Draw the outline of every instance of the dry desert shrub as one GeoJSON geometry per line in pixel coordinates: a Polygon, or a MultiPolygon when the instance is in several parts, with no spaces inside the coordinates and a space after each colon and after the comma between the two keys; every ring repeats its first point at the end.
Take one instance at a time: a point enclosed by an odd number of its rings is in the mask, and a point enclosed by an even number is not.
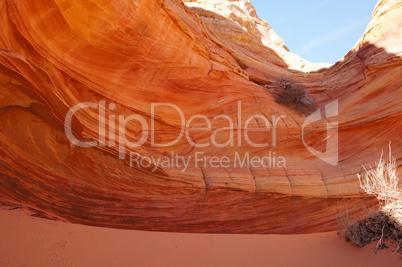
{"type": "Polygon", "coordinates": [[[364,167],[365,173],[358,176],[361,188],[368,194],[376,196],[379,202],[379,210],[368,212],[364,218],[350,220],[347,212],[339,216],[338,223],[343,230],[343,234],[347,240],[352,242],[358,246],[362,247],[374,241],[377,241],[375,255],[379,249],[390,248],[396,253],[402,253],[402,187],[399,182],[396,170],[396,161],[391,155],[391,148],[389,148],[389,154],[390,162],[385,162],[381,154],[381,156],[376,167],[368,170],[364,167]]]}
{"type": "Polygon", "coordinates": [[[313,112],[317,109],[315,105],[316,100],[309,95],[309,93],[304,86],[287,81],[284,80],[279,83],[281,88],[278,93],[275,99],[277,103],[284,104],[297,110],[301,114],[309,114],[313,112]]]}
{"type": "Polygon", "coordinates": [[[390,248],[395,252],[402,253],[402,230],[401,225],[396,222],[388,213],[381,210],[374,212],[370,215],[358,220],[353,223],[349,224],[344,231],[344,235],[346,240],[350,241],[356,245],[362,247],[373,242],[378,240],[376,247],[375,255],[379,249],[390,248]]]}
{"type": "Polygon", "coordinates": [[[399,185],[399,181],[396,169],[396,161],[391,154],[391,146],[389,149],[389,156],[390,162],[386,163],[381,154],[381,156],[376,168],[371,168],[368,170],[364,167],[365,173],[364,175],[358,175],[360,185],[367,194],[375,195],[378,200],[383,211],[387,213],[402,226],[402,185],[399,185]]]}

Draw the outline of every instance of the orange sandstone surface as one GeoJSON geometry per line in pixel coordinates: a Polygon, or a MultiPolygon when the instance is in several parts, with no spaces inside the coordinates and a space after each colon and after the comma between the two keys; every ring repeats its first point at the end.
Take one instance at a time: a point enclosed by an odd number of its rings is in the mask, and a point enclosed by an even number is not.
{"type": "Polygon", "coordinates": [[[364,206],[375,205],[376,201],[361,190],[357,176],[363,164],[373,164],[390,142],[399,167],[402,155],[402,88],[402,2],[395,0],[379,0],[365,33],[345,57],[334,65],[313,64],[291,53],[266,22],[258,18],[254,9],[248,1],[222,1],[221,6],[212,1],[149,0],[130,1],[126,0],[102,1],[42,0],[28,1],[6,0],[0,2],[0,200],[6,207],[19,207],[34,215],[61,221],[116,228],[183,232],[253,233],[309,233],[336,230],[336,214],[347,209],[360,214],[364,206]],[[310,120],[290,107],[276,103],[275,97],[282,80],[304,86],[317,101],[318,112],[310,120]],[[219,158],[270,157],[270,166],[217,165],[196,161],[196,155],[219,158]],[[175,157],[189,159],[189,167],[148,161],[152,158],[170,158],[172,163],[175,157]],[[69,111],[79,103],[93,103],[94,107],[81,108],[75,112],[71,123],[65,123],[69,111]],[[336,151],[328,162],[314,155],[311,151],[336,151]],[[132,121],[119,120],[117,116],[132,117],[132,121]],[[97,144],[87,148],[88,141],[97,144]]]}

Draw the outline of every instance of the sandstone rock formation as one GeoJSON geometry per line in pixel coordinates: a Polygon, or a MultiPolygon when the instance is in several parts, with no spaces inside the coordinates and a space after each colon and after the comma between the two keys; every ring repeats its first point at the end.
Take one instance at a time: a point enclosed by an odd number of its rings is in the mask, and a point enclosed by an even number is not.
{"type": "Polygon", "coordinates": [[[396,0],[379,0],[366,31],[354,48],[340,61],[331,67],[310,63],[291,53],[266,22],[258,18],[251,4],[247,0],[224,1],[218,6],[215,1],[184,1],[176,0],[98,1],[45,0],[31,1],[4,0],[0,4],[0,202],[8,206],[23,208],[35,215],[70,222],[108,227],[181,232],[272,233],[303,233],[334,230],[336,226],[336,213],[348,209],[352,212],[361,212],[362,204],[371,205],[376,203],[360,189],[357,176],[362,164],[373,164],[391,140],[394,156],[400,165],[402,153],[401,131],[402,35],[402,3],[396,0]],[[283,80],[306,87],[317,100],[317,105],[326,116],[310,124],[293,109],[275,102],[275,95],[283,80]],[[237,166],[221,167],[199,164],[193,159],[197,155],[234,158],[238,155],[262,158],[271,155],[286,158],[286,166],[275,164],[264,168],[237,166]],[[170,158],[172,153],[191,160],[185,172],[181,166],[170,166],[149,162],[145,159],[161,157],[170,158]],[[323,150],[328,142],[328,151],[333,151],[339,142],[338,159],[332,165],[315,156],[306,147],[323,150]],[[156,143],[173,143],[182,131],[182,121],[198,115],[188,126],[192,128],[174,145],[154,147],[150,138],[154,133],[156,143]],[[268,118],[274,127],[265,132],[251,131],[247,134],[254,143],[269,143],[257,148],[245,139],[246,126],[267,130],[264,118],[268,118]],[[65,117],[75,104],[96,103],[94,108],[82,108],[74,114],[71,125],[66,125],[65,117]],[[157,107],[152,117],[151,103],[168,103],[180,108],[184,117],[179,117],[178,111],[166,105],[157,107]],[[117,115],[142,117],[144,121],[133,121],[123,125],[117,115]],[[216,139],[220,145],[231,139],[234,145],[194,147],[216,139]],[[122,146],[125,137],[132,141],[145,141],[138,147],[122,146]],[[216,136],[211,129],[227,128],[231,120],[236,131],[222,130],[216,136]],[[72,144],[65,132],[71,131],[77,142],[72,144]],[[84,147],[85,142],[97,141],[97,146],[84,147]],[[155,129],[144,129],[144,123],[150,125],[153,120],[155,129]],[[212,122],[210,130],[198,129],[207,127],[206,118],[212,122]],[[142,158],[147,167],[136,165],[142,158]],[[331,129],[327,135],[327,123],[332,123],[331,129]]]}

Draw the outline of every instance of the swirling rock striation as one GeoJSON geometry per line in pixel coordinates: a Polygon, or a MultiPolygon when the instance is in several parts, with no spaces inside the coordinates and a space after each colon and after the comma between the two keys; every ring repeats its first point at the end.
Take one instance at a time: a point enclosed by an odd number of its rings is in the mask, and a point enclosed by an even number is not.
{"type": "Polygon", "coordinates": [[[361,164],[373,164],[391,140],[394,154],[400,166],[402,152],[401,134],[402,34],[402,3],[395,0],[379,1],[366,31],[354,48],[342,60],[331,66],[310,63],[291,53],[266,22],[258,18],[252,5],[246,0],[224,1],[219,5],[214,1],[146,0],[85,1],[49,0],[25,1],[5,0],[0,2],[0,200],[3,205],[22,208],[38,216],[76,223],[119,228],[185,232],[260,233],[303,233],[334,230],[336,226],[336,213],[347,209],[359,213],[364,205],[374,205],[375,201],[361,191],[356,174],[361,171],[361,164]],[[307,118],[291,108],[275,102],[275,95],[283,80],[306,87],[317,100],[317,105],[327,116],[303,128],[307,118]],[[198,165],[194,158],[197,154],[209,157],[257,157],[286,158],[286,165],[272,163],[267,167],[198,165]],[[157,144],[173,142],[183,129],[181,121],[202,114],[190,123],[191,129],[177,142],[169,146],[155,148],[149,137],[138,147],[124,147],[114,140],[125,132],[128,141],[141,141],[141,136],[155,134],[157,144]],[[339,148],[337,162],[332,165],[311,154],[307,146],[323,151],[326,142],[339,148]],[[188,167],[157,164],[146,159],[164,157],[172,160],[171,153],[191,160],[188,167]],[[142,117],[145,124],[155,123],[153,131],[147,131],[139,121],[116,125],[118,115],[142,117]],[[248,134],[254,143],[269,143],[261,147],[254,146],[245,139],[245,127],[268,129],[263,118],[268,118],[274,127],[264,132],[252,131],[248,134]],[[96,108],[83,108],[75,113],[71,125],[66,125],[65,118],[71,108],[83,102],[96,104],[96,108]],[[205,117],[212,121],[211,129],[221,129],[233,122],[233,135],[227,129],[215,134],[198,128],[207,127],[205,117]],[[151,113],[151,103],[168,103],[180,108],[184,115],[182,119],[176,109],[163,105],[155,108],[155,117],[151,113]],[[234,145],[195,147],[217,139],[221,145],[231,139],[234,145]],[[338,142],[334,142],[336,132],[327,132],[327,122],[337,126],[338,142]],[[65,131],[71,130],[78,143],[71,143],[65,131]],[[97,141],[97,146],[87,147],[76,144],[97,141]],[[330,109],[337,100],[338,111],[330,109]],[[147,166],[135,165],[142,160],[147,166]]]}

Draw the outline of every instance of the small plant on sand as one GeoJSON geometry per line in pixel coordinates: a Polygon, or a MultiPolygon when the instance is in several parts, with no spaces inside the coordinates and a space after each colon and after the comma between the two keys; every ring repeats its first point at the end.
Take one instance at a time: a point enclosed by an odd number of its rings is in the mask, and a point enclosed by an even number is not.
{"type": "Polygon", "coordinates": [[[379,202],[379,210],[374,212],[369,213],[363,218],[354,221],[346,225],[343,233],[346,239],[361,247],[374,241],[378,240],[375,253],[380,249],[395,247],[394,253],[402,253],[402,187],[399,182],[396,170],[396,161],[391,155],[391,147],[389,154],[390,162],[386,163],[381,154],[381,156],[376,167],[368,170],[364,168],[366,174],[358,175],[361,188],[368,194],[376,196],[379,202]]]}
{"type": "Polygon", "coordinates": [[[293,108],[297,110],[301,114],[309,114],[313,112],[317,109],[313,104],[317,101],[309,95],[309,93],[304,86],[293,83],[288,81],[282,80],[280,84],[281,89],[279,90],[277,95],[275,99],[277,103],[284,104],[293,108]]]}

